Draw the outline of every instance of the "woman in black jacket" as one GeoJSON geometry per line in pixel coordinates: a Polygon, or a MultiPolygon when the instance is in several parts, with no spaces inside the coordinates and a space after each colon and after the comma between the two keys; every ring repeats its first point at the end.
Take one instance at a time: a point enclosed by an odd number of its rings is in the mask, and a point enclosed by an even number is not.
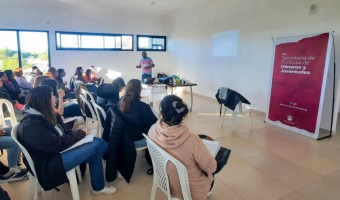
{"type": "Polygon", "coordinates": [[[120,100],[118,104],[117,114],[122,118],[126,125],[129,133],[130,134],[136,148],[142,147],[146,147],[146,141],[142,134],[143,133],[147,134],[151,126],[157,122],[157,118],[152,111],[149,105],[141,101],[141,81],[137,79],[132,79],[126,84],[125,94],[120,100]]]}
{"type": "MultiPolygon", "coordinates": [[[[46,86],[39,86],[31,89],[28,95],[26,109],[27,114],[21,122],[18,131],[18,139],[25,147],[30,154],[34,163],[37,177],[42,187],[46,190],[51,189],[67,181],[66,172],[84,162],[89,163],[92,190],[92,194],[100,194],[111,195],[116,192],[116,188],[105,186],[102,163],[102,155],[107,153],[108,144],[100,138],[94,138],[93,142],[87,143],[69,150],[64,151],[86,136],[89,132],[86,128],[78,130],[74,132],[66,129],[59,114],[54,111],[55,103],[55,98],[50,87],[46,86]]],[[[27,162],[24,161],[27,167],[27,162]]]]}

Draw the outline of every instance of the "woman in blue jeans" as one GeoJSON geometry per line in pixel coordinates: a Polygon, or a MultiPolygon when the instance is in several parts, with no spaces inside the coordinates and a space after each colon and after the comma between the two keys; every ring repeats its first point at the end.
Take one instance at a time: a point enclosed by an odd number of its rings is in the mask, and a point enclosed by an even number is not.
{"type": "Polygon", "coordinates": [[[16,143],[11,137],[10,132],[11,134],[11,128],[5,128],[2,126],[0,126],[0,150],[6,149],[7,150],[7,154],[8,166],[11,168],[17,168],[18,158],[20,152],[20,148],[19,147],[16,143]]]}
{"type": "Polygon", "coordinates": [[[27,104],[25,108],[26,113],[18,129],[18,139],[30,154],[34,163],[37,177],[41,186],[46,190],[52,189],[67,181],[66,172],[72,169],[78,165],[84,162],[89,164],[92,189],[92,194],[96,195],[98,194],[111,195],[116,192],[116,188],[112,186],[105,186],[102,163],[102,156],[107,153],[108,145],[105,141],[99,138],[95,138],[93,142],[87,143],[67,151],[64,151],[74,144],[85,137],[89,132],[86,128],[75,131],[74,132],[66,129],[59,114],[54,110],[55,104],[55,98],[51,88],[47,86],[40,86],[31,89],[27,97],[27,104]]]}

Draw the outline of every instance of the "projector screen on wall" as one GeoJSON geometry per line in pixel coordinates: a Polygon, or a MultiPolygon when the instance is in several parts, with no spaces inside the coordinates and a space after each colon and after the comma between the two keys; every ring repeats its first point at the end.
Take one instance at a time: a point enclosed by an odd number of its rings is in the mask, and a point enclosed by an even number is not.
{"type": "Polygon", "coordinates": [[[212,35],[213,56],[218,57],[236,56],[237,54],[238,44],[239,40],[240,30],[238,29],[235,30],[227,31],[216,33],[212,35]]]}

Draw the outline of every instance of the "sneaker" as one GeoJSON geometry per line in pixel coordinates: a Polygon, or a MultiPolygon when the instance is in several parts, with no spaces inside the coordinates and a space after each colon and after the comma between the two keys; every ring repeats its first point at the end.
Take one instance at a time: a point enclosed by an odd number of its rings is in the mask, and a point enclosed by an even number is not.
{"type": "Polygon", "coordinates": [[[93,195],[102,195],[100,194],[107,195],[111,195],[115,194],[117,190],[116,187],[112,186],[105,186],[102,190],[98,191],[94,191],[93,188],[91,192],[93,195]]]}
{"type": "Polygon", "coordinates": [[[18,181],[24,180],[28,179],[28,170],[26,169],[14,168],[10,168],[10,172],[9,170],[10,175],[6,177],[2,175],[0,175],[0,183],[2,183],[9,182],[7,183],[18,181]]]}

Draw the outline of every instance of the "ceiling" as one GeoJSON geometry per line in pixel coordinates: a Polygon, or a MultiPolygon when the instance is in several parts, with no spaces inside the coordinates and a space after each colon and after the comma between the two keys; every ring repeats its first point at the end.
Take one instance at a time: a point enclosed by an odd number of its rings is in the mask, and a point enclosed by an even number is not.
{"type": "Polygon", "coordinates": [[[87,6],[93,6],[106,8],[109,7],[120,9],[132,12],[146,13],[153,14],[168,14],[180,8],[190,2],[192,3],[200,0],[48,0],[51,1],[57,1],[61,3],[65,3],[69,4],[87,6]]]}

